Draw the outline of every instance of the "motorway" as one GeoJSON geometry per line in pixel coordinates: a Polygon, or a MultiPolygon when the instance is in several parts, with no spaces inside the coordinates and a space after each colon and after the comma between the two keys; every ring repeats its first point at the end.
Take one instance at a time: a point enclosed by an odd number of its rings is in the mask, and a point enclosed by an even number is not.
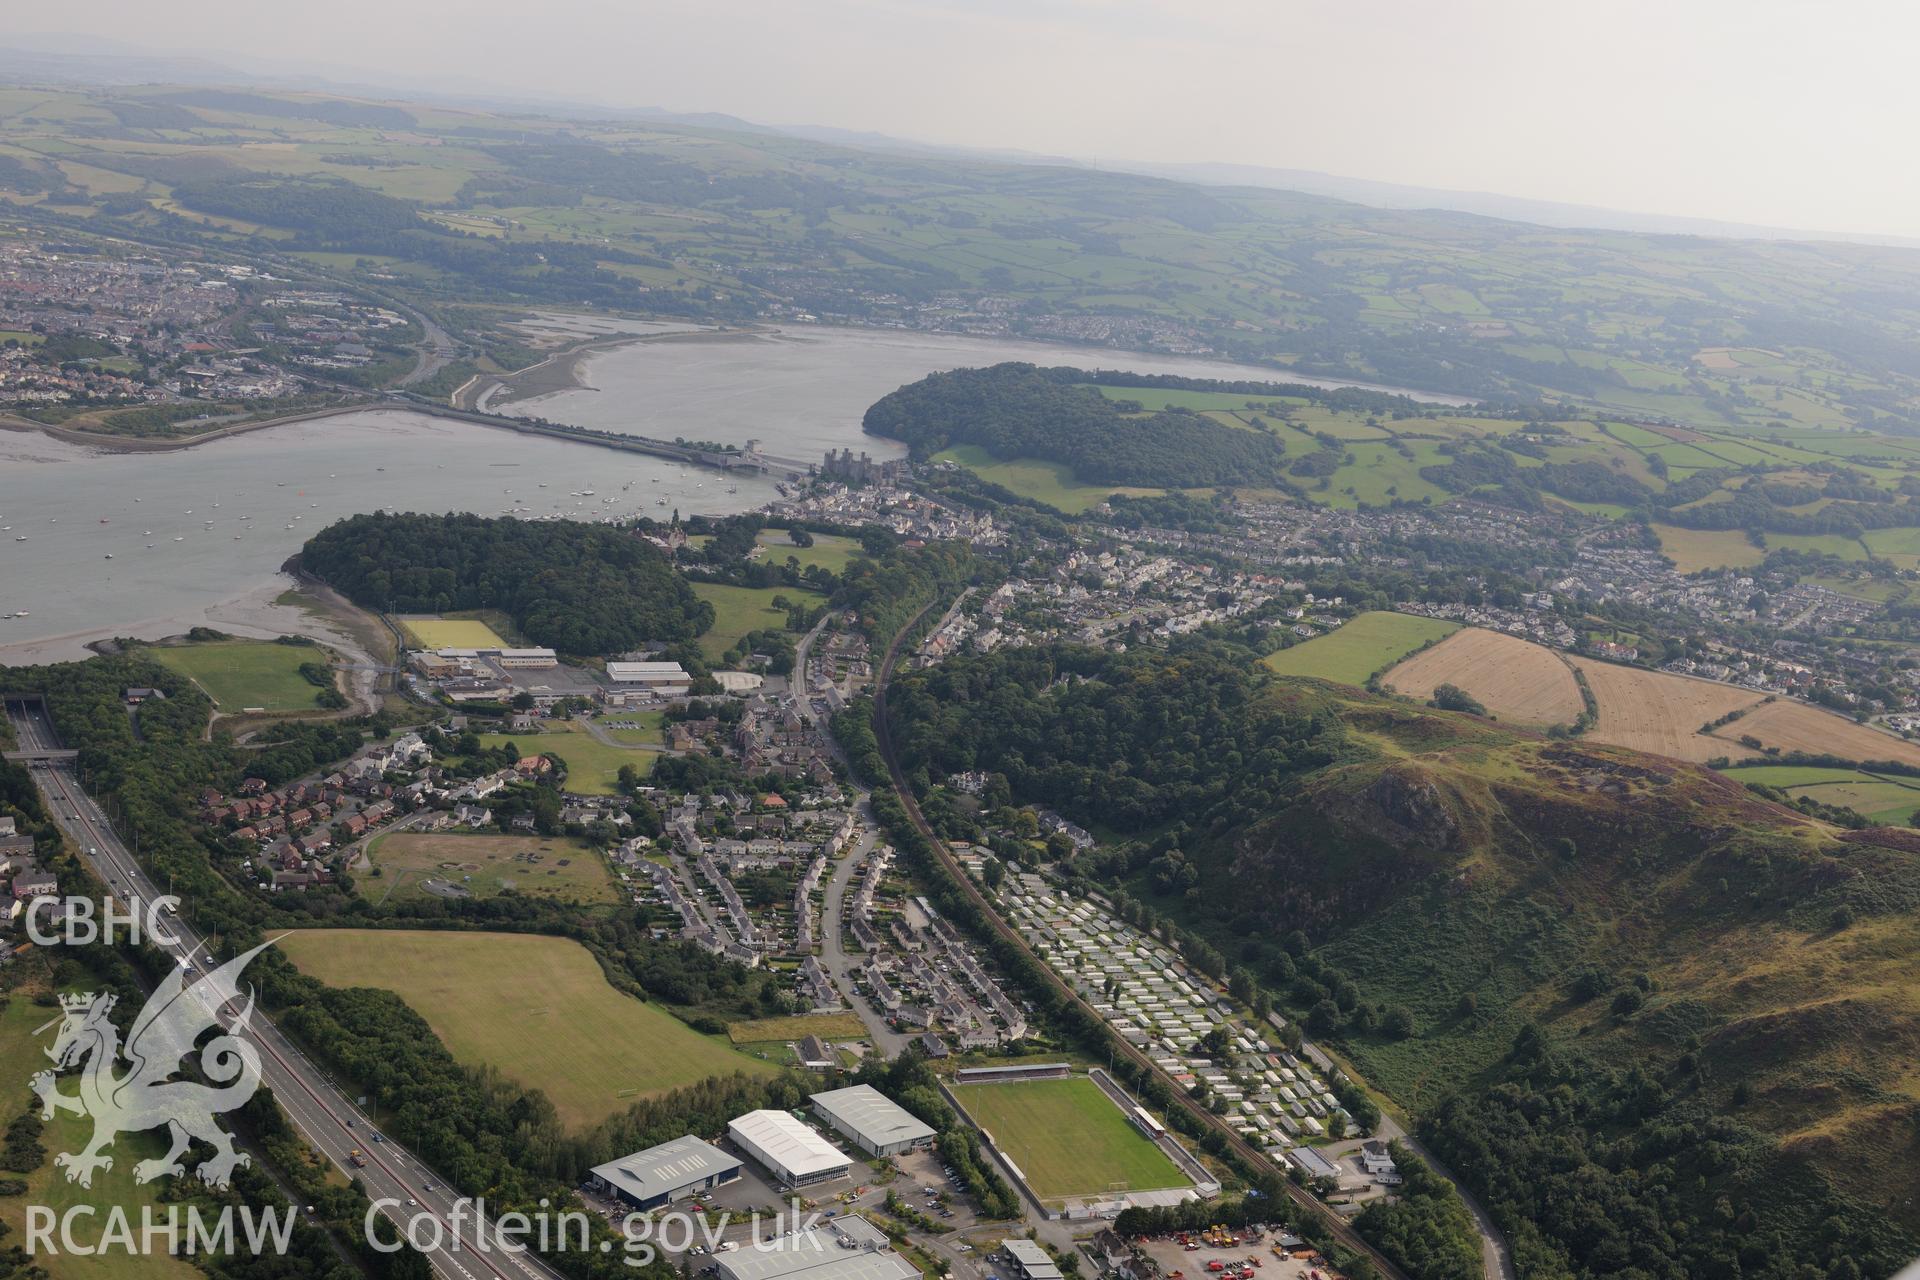
{"type": "MultiPolygon", "coordinates": [[[[438,1274],[448,1280],[560,1280],[559,1274],[531,1253],[511,1254],[491,1222],[477,1222],[473,1204],[466,1200],[456,1231],[455,1204],[465,1199],[447,1188],[445,1180],[392,1140],[372,1142],[374,1126],[324,1070],[314,1064],[258,1009],[243,1034],[259,1051],[263,1082],[305,1139],[350,1177],[359,1179],[370,1200],[392,1199],[384,1214],[396,1222],[423,1216],[438,1221],[440,1230],[425,1222],[415,1223],[415,1236],[427,1245],[440,1235],[438,1247],[420,1249],[438,1274]],[[354,1148],[363,1152],[368,1165],[355,1170],[347,1157],[354,1148]]],[[[49,810],[121,907],[135,911],[161,894],[136,863],[95,801],[85,794],[67,761],[42,761],[30,767],[49,810]]],[[[7,708],[21,747],[28,752],[59,749],[58,739],[41,708],[12,701],[7,708]]],[[[210,968],[208,944],[177,915],[166,919],[174,941],[152,940],[176,962],[191,958],[200,972],[210,968]]]]}
{"type": "MultiPolygon", "coordinates": [[[[898,762],[887,722],[886,697],[903,639],[932,605],[927,605],[897,633],[884,658],[875,683],[875,733],[893,785],[910,821],[929,845],[957,887],[969,898],[1001,939],[1019,951],[1061,996],[1104,1028],[1106,1020],[1034,953],[1023,934],[1009,925],[925,819],[898,762]]],[[[1368,1258],[1386,1280],[1408,1280],[1403,1271],[1361,1237],[1347,1221],[1305,1189],[1290,1182],[1285,1171],[1222,1118],[1186,1100],[1185,1092],[1149,1055],[1117,1037],[1111,1037],[1115,1052],[1134,1062],[1137,1067],[1157,1078],[1182,1108],[1220,1135],[1247,1166],[1275,1176],[1291,1200],[1318,1218],[1339,1244],[1368,1258]]]]}

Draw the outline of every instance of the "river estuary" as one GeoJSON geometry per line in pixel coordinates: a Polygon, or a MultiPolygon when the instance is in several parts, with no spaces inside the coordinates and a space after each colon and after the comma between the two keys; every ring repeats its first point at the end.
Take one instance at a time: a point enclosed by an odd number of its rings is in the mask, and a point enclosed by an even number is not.
{"type": "MultiPolygon", "coordinates": [[[[290,584],[278,569],[314,531],[343,516],[382,508],[581,518],[749,511],[776,496],[771,482],[681,467],[673,462],[385,409],[275,427],[169,453],[103,454],[33,433],[0,431],[0,618],[0,664],[84,657],[84,642],[111,635],[158,638],[204,622],[243,635],[299,630],[303,615],[271,603],[290,584]]],[[[1193,359],[915,334],[806,327],[783,333],[633,343],[584,360],[586,386],[516,402],[507,411],[652,436],[739,442],[753,437],[774,455],[810,460],[840,446],[896,458],[904,448],[860,432],[866,406],[893,388],[936,370],[1014,360],[1202,376],[1273,377],[1272,372],[1193,359]]]]}

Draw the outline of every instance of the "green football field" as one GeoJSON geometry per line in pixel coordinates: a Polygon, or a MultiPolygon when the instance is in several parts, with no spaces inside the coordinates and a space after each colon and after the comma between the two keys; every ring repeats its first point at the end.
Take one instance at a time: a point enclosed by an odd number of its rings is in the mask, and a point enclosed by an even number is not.
{"type": "Polygon", "coordinates": [[[953,1092],[974,1122],[992,1136],[993,1142],[1018,1165],[1036,1194],[1047,1200],[1125,1190],[1147,1190],[1184,1187],[1190,1182],[1164,1153],[1136,1129],[1117,1106],[1089,1077],[1076,1077],[956,1086],[953,1092]]]}

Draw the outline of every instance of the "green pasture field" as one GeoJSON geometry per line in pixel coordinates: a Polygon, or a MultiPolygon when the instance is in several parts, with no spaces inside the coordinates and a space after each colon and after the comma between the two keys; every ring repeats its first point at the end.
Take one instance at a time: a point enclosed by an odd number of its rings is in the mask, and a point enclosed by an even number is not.
{"type": "Polygon", "coordinates": [[[269,641],[225,641],[153,648],[149,653],[170,669],[193,680],[225,714],[256,706],[273,713],[313,709],[321,689],[307,680],[297,669],[304,663],[330,664],[329,654],[318,646],[281,644],[269,641]]]}
{"type": "Polygon", "coordinates": [[[1890,825],[1908,825],[1920,806],[1920,780],[1890,775],[1879,775],[1851,769],[1792,766],[1757,766],[1722,770],[1725,776],[1741,783],[1752,782],[1779,788],[1794,796],[1806,796],[1821,803],[1850,808],[1875,821],[1890,825]]]}
{"type": "Polygon", "coordinates": [[[756,630],[784,630],[787,618],[786,611],[772,607],[774,597],[783,597],[796,604],[804,603],[810,608],[825,602],[825,597],[816,592],[790,587],[753,588],[722,584],[696,582],[691,584],[695,595],[713,605],[715,612],[714,626],[698,639],[702,653],[709,662],[718,661],[742,637],[756,630]]]}
{"type": "Polygon", "coordinates": [[[454,1057],[471,1068],[492,1067],[518,1084],[546,1092],[563,1124],[579,1131],[622,1111],[638,1100],[732,1072],[771,1073],[772,1065],[733,1050],[723,1039],[701,1035],[657,1004],[641,1001],[613,989],[593,955],[573,940],[549,936],[475,932],[321,929],[290,932],[279,944],[300,970],[335,987],[376,987],[393,991],[426,1020],[454,1057]]]}
{"type": "Polygon", "coordinates": [[[538,754],[550,755],[562,761],[567,771],[565,790],[584,795],[616,795],[619,769],[630,763],[644,776],[651,771],[658,752],[605,745],[590,735],[583,726],[572,722],[561,722],[561,727],[550,727],[544,732],[479,735],[482,745],[491,749],[511,740],[522,756],[538,754]]]}
{"type": "Polygon", "coordinates": [[[953,462],[965,467],[986,481],[1070,515],[1080,514],[1117,493],[1135,496],[1157,496],[1165,491],[1158,488],[1083,484],[1076,480],[1071,469],[1063,464],[1030,458],[1001,461],[979,446],[965,445],[948,449],[936,454],[934,460],[953,462]]]}
{"type": "Polygon", "coordinates": [[[1382,611],[1360,613],[1337,630],[1266,656],[1264,664],[1279,675],[1317,677],[1359,687],[1373,674],[1394,665],[1421,646],[1459,631],[1459,623],[1382,611]]]}
{"type": "Polygon", "coordinates": [[[786,530],[764,529],[757,536],[763,560],[769,563],[782,564],[790,557],[798,561],[802,570],[817,566],[837,575],[843,573],[848,563],[856,556],[864,554],[858,539],[838,535],[812,534],[813,542],[810,547],[797,547],[792,544],[786,530]]]}

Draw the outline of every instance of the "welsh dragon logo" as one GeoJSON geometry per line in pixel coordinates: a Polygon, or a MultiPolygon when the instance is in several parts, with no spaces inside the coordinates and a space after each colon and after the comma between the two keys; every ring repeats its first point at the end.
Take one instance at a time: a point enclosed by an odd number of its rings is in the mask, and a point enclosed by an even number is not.
{"type": "Polygon", "coordinates": [[[102,992],[61,996],[62,1015],[37,1030],[60,1026],[53,1045],[46,1051],[55,1068],[37,1073],[30,1082],[42,1105],[43,1119],[63,1110],[94,1119],[94,1134],[81,1152],[55,1155],[68,1180],[89,1188],[95,1169],[111,1170],[114,1158],[104,1153],[118,1135],[167,1127],[171,1145],[163,1157],[137,1162],[133,1172],[137,1183],[185,1172],[180,1159],[195,1138],[215,1148],[215,1155],[201,1164],[198,1176],[212,1187],[226,1188],[235,1168],[251,1161],[215,1122],[215,1116],[243,1105],[257,1089],[262,1071],[257,1049],[243,1037],[254,1008],[252,992],[224,1029],[218,1013],[240,997],[236,982],[247,964],[270,943],[263,943],[193,983],[183,969],[173,969],[136,1016],[123,1047],[118,1029],[110,1019],[116,997],[102,992]],[[171,1079],[208,1030],[220,1031],[197,1052],[201,1074],[213,1084],[171,1079]],[[56,1073],[79,1067],[77,1095],[58,1092],[56,1073]]]}

